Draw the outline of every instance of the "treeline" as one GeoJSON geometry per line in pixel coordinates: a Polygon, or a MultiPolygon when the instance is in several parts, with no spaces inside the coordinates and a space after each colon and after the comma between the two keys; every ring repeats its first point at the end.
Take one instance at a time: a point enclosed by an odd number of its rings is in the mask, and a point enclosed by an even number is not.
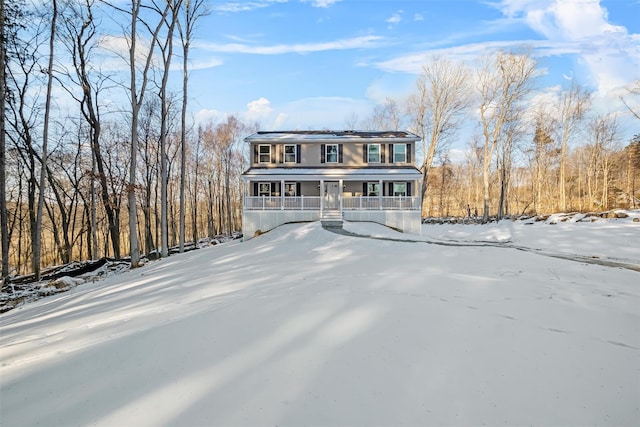
{"type": "Polygon", "coordinates": [[[490,216],[499,218],[513,214],[535,214],[562,211],[585,211],[640,207],[640,132],[629,138],[621,128],[619,116],[624,113],[640,126],[640,79],[632,81],[617,101],[616,111],[605,114],[593,106],[594,94],[574,81],[569,87],[540,89],[537,84],[541,73],[537,63],[527,51],[519,52],[500,52],[478,59],[472,64],[455,63],[446,58],[436,57],[423,66],[412,95],[404,100],[387,99],[385,103],[375,108],[371,116],[360,122],[355,115],[347,121],[348,126],[395,129],[408,128],[422,138],[420,167],[422,171],[423,216],[467,216],[469,212],[476,213],[486,222],[490,216]],[[451,145],[454,141],[465,146],[464,160],[451,158],[451,145]],[[467,141],[462,140],[462,130],[467,130],[467,141]]]}
{"type": "Polygon", "coordinates": [[[2,217],[2,278],[32,272],[38,277],[42,266],[103,257],[130,258],[132,267],[139,265],[141,255],[167,256],[169,247],[176,246],[182,251],[187,243],[241,230],[241,173],[246,166],[241,138],[258,128],[230,116],[222,123],[200,123],[196,128],[188,114],[189,51],[198,19],[208,13],[205,0],[133,1],[127,5],[89,0],[54,0],[50,2],[0,2],[1,89],[0,198],[2,217]],[[181,82],[172,82],[183,90],[172,92],[168,73],[179,59],[182,63],[181,82]],[[118,36],[102,27],[110,24],[118,26],[118,36]]]}
{"type": "MultiPolygon", "coordinates": [[[[168,256],[169,246],[183,250],[188,243],[241,229],[242,172],[248,165],[243,138],[260,127],[231,116],[222,122],[194,124],[188,114],[189,84],[189,54],[198,20],[208,13],[206,0],[132,1],[128,3],[87,0],[52,0],[48,2],[0,1],[0,126],[0,224],[2,239],[2,278],[32,272],[38,277],[42,266],[103,257],[130,257],[132,267],[138,266],[142,255],[168,256]],[[172,67],[181,68],[180,81],[171,74],[172,67]]],[[[472,66],[436,58],[425,65],[410,99],[386,101],[361,122],[355,115],[344,122],[347,129],[409,129],[423,138],[418,154],[423,175],[423,216],[463,215],[477,208],[484,219],[515,213],[638,207],[639,137],[625,141],[614,114],[596,114],[591,105],[592,94],[576,84],[555,93],[553,100],[537,96],[536,79],[539,72],[536,62],[526,53],[499,53],[480,59],[472,66]],[[450,158],[450,143],[460,140],[461,129],[472,127],[475,133],[467,142],[466,159],[461,162],[450,158]]],[[[621,101],[638,117],[631,100],[640,95],[640,80],[621,101]]]]}

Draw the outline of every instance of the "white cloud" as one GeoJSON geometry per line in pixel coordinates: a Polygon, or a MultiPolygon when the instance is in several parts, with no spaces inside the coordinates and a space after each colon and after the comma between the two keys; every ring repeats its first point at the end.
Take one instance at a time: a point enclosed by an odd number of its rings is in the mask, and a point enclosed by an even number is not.
{"type": "Polygon", "coordinates": [[[601,5],[599,0],[547,0],[543,1],[523,0],[503,0],[496,5],[507,17],[519,17],[535,31],[547,38],[549,42],[571,47],[578,55],[578,61],[587,68],[592,85],[602,94],[615,90],[637,77],[640,66],[640,34],[632,34],[624,27],[611,24],[608,20],[608,11],[601,5]]]}
{"type": "Polygon", "coordinates": [[[302,0],[302,2],[306,3],[311,2],[313,7],[324,8],[326,8],[337,2],[341,1],[343,0],[302,0]]]}
{"type": "Polygon", "coordinates": [[[343,39],[326,42],[299,44],[284,44],[269,46],[252,46],[247,44],[235,43],[228,44],[208,43],[200,43],[196,46],[202,49],[216,52],[233,53],[239,53],[265,55],[274,55],[292,53],[298,53],[302,54],[322,51],[341,50],[369,48],[375,47],[375,42],[383,38],[379,36],[368,35],[347,39],[343,39]]]}
{"type": "Polygon", "coordinates": [[[268,7],[275,3],[285,3],[289,0],[255,0],[251,1],[231,1],[211,6],[215,12],[222,13],[236,13],[249,11],[263,8],[268,7]]]}
{"type": "Polygon", "coordinates": [[[218,123],[225,121],[228,116],[228,113],[221,112],[215,109],[202,109],[195,114],[195,121],[197,124],[218,123]]]}
{"type": "Polygon", "coordinates": [[[397,23],[401,22],[402,18],[401,19],[402,10],[399,11],[394,13],[389,18],[384,21],[391,24],[399,24],[397,23]]]}
{"type": "Polygon", "coordinates": [[[203,109],[196,114],[196,123],[219,123],[224,121],[231,113],[247,124],[259,123],[262,130],[275,130],[340,129],[344,128],[346,119],[354,114],[360,117],[365,117],[369,115],[374,107],[374,103],[365,99],[357,99],[341,97],[316,97],[300,99],[277,106],[272,105],[271,101],[263,97],[247,103],[246,110],[239,112],[223,112],[213,109],[209,110],[203,109]]]}
{"type": "MultiPolygon", "coordinates": [[[[213,58],[209,58],[194,60],[189,67],[189,70],[193,71],[194,70],[200,70],[212,68],[217,67],[223,65],[223,61],[218,58],[211,57],[213,58]]],[[[182,70],[182,62],[180,62],[178,69],[182,70]]]]}
{"type": "Polygon", "coordinates": [[[418,13],[417,12],[414,16],[413,20],[417,22],[420,21],[424,21],[424,18],[422,14],[418,13]]]}

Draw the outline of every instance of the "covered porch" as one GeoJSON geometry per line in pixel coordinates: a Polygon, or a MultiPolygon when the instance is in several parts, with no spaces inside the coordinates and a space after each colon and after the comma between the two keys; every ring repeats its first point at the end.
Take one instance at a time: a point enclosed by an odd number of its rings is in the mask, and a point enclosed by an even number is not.
{"type": "Polygon", "coordinates": [[[374,221],[412,233],[419,232],[421,204],[420,197],[414,194],[419,190],[421,174],[414,168],[311,169],[307,168],[271,169],[250,169],[243,176],[243,233],[248,239],[258,230],[265,231],[287,222],[310,221],[328,219],[340,219],[358,221],[374,221]]]}

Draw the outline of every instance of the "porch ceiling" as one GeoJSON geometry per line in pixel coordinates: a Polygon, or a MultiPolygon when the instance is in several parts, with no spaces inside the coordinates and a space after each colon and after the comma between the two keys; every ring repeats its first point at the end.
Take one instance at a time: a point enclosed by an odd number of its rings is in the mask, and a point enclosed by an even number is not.
{"type": "Polygon", "coordinates": [[[365,168],[355,169],[333,168],[253,168],[246,171],[243,175],[243,180],[247,181],[266,180],[284,180],[307,181],[330,180],[349,180],[353,181],[372,180],[401,180],[411,181],[421,179],[421,172],[415,168],[396,168],[365,168]]]}

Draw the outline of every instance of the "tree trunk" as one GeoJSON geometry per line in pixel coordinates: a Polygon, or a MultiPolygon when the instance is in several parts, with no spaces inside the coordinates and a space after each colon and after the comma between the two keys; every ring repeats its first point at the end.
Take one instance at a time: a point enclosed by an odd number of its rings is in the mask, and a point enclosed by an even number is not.
{"type": "Polygon", "coordinates": [[[3,286],[9,275],[9,236],[6,191],[6,139],[5,122],[6,118],[5,111],[6,91],[5,60],[6,56],[5,23],[5,7],[4,0],[0,0],[0,221],[1,257],[2,258],[1,275],[3,286]]]}
{"type": "Polygon", "coordinates": [[[53,76],[54,46],[56,30],[57,10],[57,0],[52,0],[52,6],[53,6],[49,49],[49,61],[47,71],[48,75],[47,80],[47,87],[43,128],[43,140],[42,147],[41,166],[39,184],[39,195],[37,209],[35,239],[33,246],[33,268],[36,282],[40,280],[41,245],[42,234],[41,236],[45,184],[47,169],[47,151],[49,122],[53,76]]]}

